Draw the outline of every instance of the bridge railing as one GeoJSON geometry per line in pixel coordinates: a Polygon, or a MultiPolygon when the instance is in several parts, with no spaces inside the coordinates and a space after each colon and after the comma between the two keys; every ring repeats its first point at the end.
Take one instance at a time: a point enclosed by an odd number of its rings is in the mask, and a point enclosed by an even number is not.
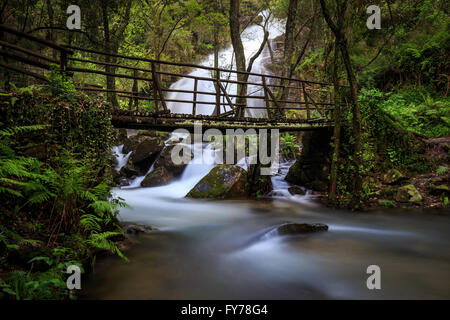
{"type": "Polygon", "coordinates": [[[121,109],[149,111],[153,113],[162,114],[173,112],[196,115],[204,114],[219,118],[238,117],[250,117],[255,118],[266,117],[276,119],[290,118],[300,121],[330,121],[333,107],[332,91],[327,83],[280,77],[276,75],[245,72],[200,65],[162,61],[140,57],[115,54],[73,46],[61,46],[40,38],[0,25],[0,55],[4,59],[0,62],[0,66],[45,81],[49,70],[57,68],[66,75],[71,76],[76,84],[76,88],[91,94],[106,95],[107,99],[121,109]],[[180,79],[185,79],[182,86],[171,84],[180,79]],[[11,35],[6,38],[5,33],[11,35]]]}

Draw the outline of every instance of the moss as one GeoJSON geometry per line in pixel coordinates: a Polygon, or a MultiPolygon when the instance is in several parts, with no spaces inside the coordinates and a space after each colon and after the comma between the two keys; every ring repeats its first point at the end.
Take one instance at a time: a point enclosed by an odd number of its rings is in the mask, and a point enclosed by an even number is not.
{"type": "Polygon", "coordinates": [[[202,179],[197,184],[187,195],[186,197],[195,198],[208,198],[215,199],[234,198],[246,196],[248,192],[247,187],[247,174],[245,170],[237,166],[224,164],[221,164],[212,169],[209,174],[202,179]]]}

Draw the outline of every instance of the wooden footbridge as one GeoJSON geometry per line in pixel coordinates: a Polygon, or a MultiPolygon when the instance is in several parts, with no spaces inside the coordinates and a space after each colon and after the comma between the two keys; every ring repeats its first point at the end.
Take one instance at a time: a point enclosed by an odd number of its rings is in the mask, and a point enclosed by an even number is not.
{"type": "Polygon", "coordinates": [[[165,130],[169,131],[179,128],[192,129],[196,121],[201,121],[204,128],[233,129],[239,128],[248,129],[274,128],[284,131],[295,131],[310,130],[333,126],[332,116],[333,100],[331,86],[326,83],[287,78],[274,75],[237,71],[192,64],[161,61],[138,57],[115,54],[66,45],[62,46],[0,24],[0,66],[16,73],[25,78],[30,77],[46,82],[50,71],[56,69],[66,77],[71,77],[76,85],[76,89],[107,100],[113,105],[112,120],[114,126],[120,128],[141,128],[165,130]],[[170,85],[180,79],[185,79],[183,86],[170,85]]]}

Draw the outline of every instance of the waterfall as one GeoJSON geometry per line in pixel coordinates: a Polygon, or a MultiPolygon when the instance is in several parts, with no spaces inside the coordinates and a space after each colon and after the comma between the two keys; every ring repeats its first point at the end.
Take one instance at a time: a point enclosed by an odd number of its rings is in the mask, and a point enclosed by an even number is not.
{"type": "MultiPolygon", "coordinates": [[[[251,25],[242,32],[241,37],[243,42],[245,55],[248,62],[252,55],[257,52],[264,38],[264,31],[259,25],[251,25]]],[[[196,114],[211,115],[215,107],[215,95],[197,94],[197,101],[208,102],[212,104],[196,104],[196,114]]],[[[219,67],[225,69],[231,69],[235,70],[235,65],[233,57],[233,47],[230,45],[219,52],[219,67]]],[[[280,35],[284,32],[284,25],[282,20],[270,17],[267,28],[272,39],[280,35]]],[[[172,113],[192,114],[193,103],[181,103],[169,101],[167,104],[172,113]]],[[[170,89],[179,90],[193,90],[195,81],[191,78],[182,78],[170,86],[170,89]]],[[[255,61],[252,68],[252,72],[261,73],[265,72],[263,64],[269,55],[267,44],[262,53],[255,61]]],[[[193,93],[171,92],[166,99],[170,100],[193,100],[193,93]]],[[[215,93],[215,87],[211,81],[199,80],[197,86],[198,91],[215,93]]],[[[198,77],[212,77],[212,71],[199,68],[196,68],[188,75],[198,77]]],[[[261,86],[249,85],[247,91],[249,95],[263,95],[261,86]]],[[[246,110],[246,115],[256,117],[264,117],[266,114],[265,110],[246,110]]],[[[210,54],[200,65],[210,67],[214,67],[214,54],[210,54]]],[[[236,84],[224,83],[228,94],[236,94],[236,84]]],[[[237,80],[236,73],[221,72],[221,79],[228,78],[231,80],[237,80]]],[[[262,99],[248,99],[247,106],[261,106],[262,99]]],[[[254,82],[261,83],[261,77],[252,75],[248,78],[250,82],[254,82]]],[[[269,15],[265,10],[259,14],[265,19],[269,15]]],[[[225,97],[221,97],[221,102],[226,102],[225,97]]],[[[235,103],[236,98],[231,98],[232,102],[235,103]]],[[[231,110],[227,105],[225,111],[231,110]]]]}

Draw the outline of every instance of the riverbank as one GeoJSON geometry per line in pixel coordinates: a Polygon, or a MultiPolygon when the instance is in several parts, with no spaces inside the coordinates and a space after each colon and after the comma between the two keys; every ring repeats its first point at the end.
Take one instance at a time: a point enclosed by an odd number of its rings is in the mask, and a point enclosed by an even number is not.
{"type": "MultiPolygon", "coordinates": [[[[400,208],[443,209],[449,208],[450,167],[449,118],[449,100],[446,96],[432,95],[423,87],[416,88],[405,86],[390,92],[382,92],[376,89],[361,88],[360,101],[363,114],[363,135],[364,139],[362,209],[368,211],[386,210],[392,208],[400,208]],[[425,112],[429,113],[429,118],[423,117],[425,112]],[[435,110],[430,112],[427,108],[435,110]]],[[[351,165],[345,158],[351,156],[347,151],[341,152],[340,167],[338,182],[338,206],[345,209],[350,201],[351,189],[351,181],[345,177],[351,175],[351,165]]],[[[316,59],[317,51],[306,51],[303,61],[309,61],[306,65],[295,70],[295,75],[301,79],[314,80],[310,77],[324,68],[322,62],[316,59]]],[[[277,75],[281,75],[281,65],[284,52],[284,33],[271,41],[275,49],[272,60],[266,60],[265,68],[277,75]]],[[[328,188],[322,185],[329,184],[325,178],[315,185],[321,188],[312,188],[318,195],[319,202],[328,206],[328,188]]],[[[350,147],[351,136],[344,128],[341,138],[341,149],[346,150],[350,147]]],[[[322,164],[320,170],[330,173],[331,148],[323,155],[329,159],[322,164]]],[[[297,136],[295,143],[302,145],[301,137],[297,136]]]]}

